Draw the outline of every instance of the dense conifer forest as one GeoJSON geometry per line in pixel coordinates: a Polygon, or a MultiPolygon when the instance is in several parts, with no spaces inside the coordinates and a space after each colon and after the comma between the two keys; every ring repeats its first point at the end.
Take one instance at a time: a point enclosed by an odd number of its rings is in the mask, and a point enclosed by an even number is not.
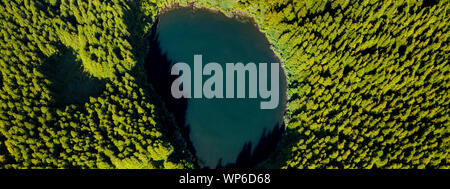
{"type": "Polygon", "coordinates": [[[172,114],[147,80],[143,62],[149,49],[148,38],[150,29],[160,13],[177,6],[189,6],[210,8],[240,19],[250,17],[269,40],[275,53],[279,56],[288,76],[288,99],[285,119],[286,133],[276,152],[265,162],[258,166],[269,168],[449,168],[450,117],[449,74],[450,1],[395,0],[269,0],[32,0],[0,0],[0,168],[197,168],[197,163],[176,125],[172,114]]]}

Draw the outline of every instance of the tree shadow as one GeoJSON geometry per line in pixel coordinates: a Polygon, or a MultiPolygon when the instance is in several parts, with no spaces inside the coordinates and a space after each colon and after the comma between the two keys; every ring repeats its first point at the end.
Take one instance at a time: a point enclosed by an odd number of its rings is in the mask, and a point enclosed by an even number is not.
{"type": "Polygon", "coordinates": [[[83,71],[81,61],[78,60],[73,50],[61,45],[58,53],[49,57],[42,65],[39,69],[51,83],[49,86],[50,94],[52,97],[52,104],[58,107],[61,107],[72,104],[81,104],[88,101],[90,97],[98,97],[102,92],[105,89],[106,81],[90,76],[88,73],[83,71]]]}
{"type": "Polygon", "coordinates": [[[440,2],[437,0],[426,0],[428,1],[423,1],[422,6],[422,8],[429,7],[433,6],[438,4],[440,2]]]}
{"type": "MultiPolygon", "coordinates": [[[[187,144],[188,149],[191,153],[195,155],[196,151],[190,139],[190,125],[185,125],[185,120],[187,105],[187,99],[183,98],[179,99],[175,99],[171,94],[171,85],[178,76],[170,74],[171,66],[174,62],[168,58],[167,54],[162,51],[158,37],[157,28],[159,20],[160,19],[156,19],[155,22],[151,28],[150,34],[148,38],[149,46],[149,51],[145,59],[144,67],[146,71],[148,83],[151,83],[155,92],[161,97],[167,110],[173,114],[175,121],[181,132],[182,137],[184,138],[187,144]]],[[[168,128],[169,134],[174,134],[174,128],[168,128]]]]}
{"type": "Polygon", "coordinates": [[[267,132],[266,128],[262,134],[261,138],[259,140],[258,144],[252,149],[252,143],[248,142],[244,144],[241,151],[236,159],[235,163],[230,163],[222,166],[222,160],[220,159],[217,164],[216,169],[221,169],[244,168],[254,168],[269,158],[272,153],[276,150],[285,132],[285,125],[279,126],[278,124],[273,127],[272,131],[267,132]]]}

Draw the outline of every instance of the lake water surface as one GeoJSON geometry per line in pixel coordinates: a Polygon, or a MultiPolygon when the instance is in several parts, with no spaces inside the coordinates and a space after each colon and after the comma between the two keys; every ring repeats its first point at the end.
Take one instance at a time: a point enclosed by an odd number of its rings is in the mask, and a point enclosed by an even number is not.
{"type": "MultiPolygon", "coordinates": [[[[221,14],[202,9],[181,8],[171,10],[161,15],[156,29],[161,50],[172,63],[183,62],[188,63],[194,71],[194,55],[203,54],[203,65],[213,61],[222,65],[225,74],[225,63],[279,63],[278,58],[274,55],[266,38],[252,23],[239,21],[221,14]]],[[[184,126],[190,126],[189,139],[195,149],[198,158],[202,166],[214,168],[219,164],[224,165],[235,163],[239,155],[245,155],[245,149],[249,150],[250,142],[252,152],[265,134],[274,130],[276,126],[282,127],[282,118],[285,106],[286,81],[284,71],[280,67],[280,84],[279,105],[276,109],[260,110],[260,102],[270,100],[260,98],[252,99],[248,98],[248,75],[246,80],[247,94],[245,99],[205,99],[187,99],[187,103],[184,126]]],[[[206,80],[210,76],[204,76],[202,80],[206,80]]]]}

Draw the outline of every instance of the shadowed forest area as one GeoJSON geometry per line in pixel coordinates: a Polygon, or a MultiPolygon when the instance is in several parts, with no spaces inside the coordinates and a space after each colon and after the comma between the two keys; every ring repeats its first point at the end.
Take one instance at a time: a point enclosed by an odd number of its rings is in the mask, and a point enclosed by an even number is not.
{"type": "Polygon", "coordinates": [[[73,51],[67,48],[61,47],[60,52],[48,58],[41,67],[41,71],[50,82],[50,95],[52,96],[55,106],[63,106],[73,104],[83,104],[89,100],[89,97],[97,97],[104,91],[106,82],[91,76],[83,70],[80,60],[77,59],[73,51]]]}
{"type": "MultiPolygon", "coordinates": [[[[159,19],[157,18],[151,28],[150,34],[147,38],[149,45],[149,50],[145,60],[145,64],[144,65],[147,75],[148,82],[151,83],[155,91],[161,98],[165,106],[170,113],[173,114],[176,124],[180,129],[183,137],[186,141],[188,145],[188,150],[193,154],[195,154],[195,149],[189,139],[190,130],[190,126],[185,126],[185,118],[187,106],[187,99],[184,98],[176,99],[171,95],[171,85],[173,81],[178,77],[170,74],[171,65],[174,64],[161,49],[158,39],[158,35],[156,29],[158,25],[159,19]]],[[[175,133],[174,128],[169,128],[169,133],[175,133]]]]}

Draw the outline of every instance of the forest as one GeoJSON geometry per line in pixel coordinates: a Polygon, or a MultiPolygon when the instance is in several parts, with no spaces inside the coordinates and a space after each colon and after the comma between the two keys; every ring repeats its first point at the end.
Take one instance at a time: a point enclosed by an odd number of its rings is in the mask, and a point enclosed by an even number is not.
{"type": "Polygon", "coordinates": [[[130,168],[183,169],[198,168],[195,155],[191,153],[176,124],[172,114],[147,80],[144,65],[144,60],[149,48],[147,37],[159,14],[177,6],[203,7],[221,11],[230,16],[253,18],[258,27],[268,38],[274,51],[280,58],[288,77],[288,100],[285,118],[286,133],[277,151],[273,152],[268,160],[258,166],[264,168],[334,169],[353,168],[403,168],[449,168],[450,117],[449,74],[450,1],[398,0],[354,0],[163,0],[0,0],[0,168],[130,168]]]}

